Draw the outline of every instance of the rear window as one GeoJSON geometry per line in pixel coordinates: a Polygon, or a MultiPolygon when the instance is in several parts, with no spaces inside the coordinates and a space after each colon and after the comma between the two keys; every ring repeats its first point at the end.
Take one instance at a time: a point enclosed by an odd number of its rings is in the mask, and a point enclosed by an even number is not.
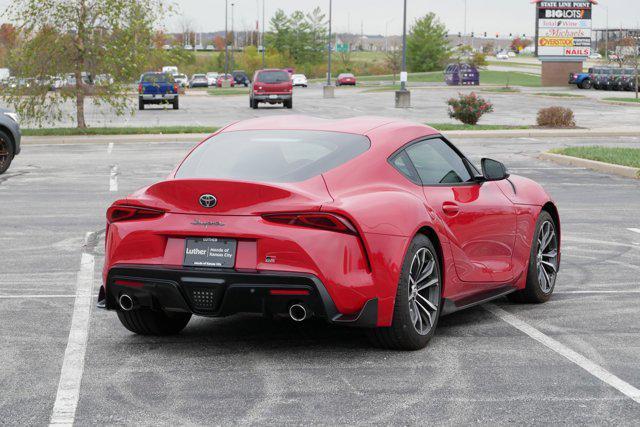
{"type": "Polygon", "coordinates": [[[285,71],[268,71],[264,72],[259,72],[257,81],[264,83],[282,83],[290,81],[290,75],[285,71]]]}
{"type": "Polygon", "coordinates": [[[328,171],[356,157],[369,149],[370,141],[366,136],[343,133],[319,131],[264,130],[260,131],[239,131],[222,133],[212,137],[194,150],[177,171],[176,178],[192,178],[221,179],[278,183],[303,181],[328,171]]]}
{"type": "Polygon", "coordinates": [[[163,73],[147,73],[142,76],[142,82],[151,83],[160,83],[173,82],[173,78],[171,75],[163,73]]]}

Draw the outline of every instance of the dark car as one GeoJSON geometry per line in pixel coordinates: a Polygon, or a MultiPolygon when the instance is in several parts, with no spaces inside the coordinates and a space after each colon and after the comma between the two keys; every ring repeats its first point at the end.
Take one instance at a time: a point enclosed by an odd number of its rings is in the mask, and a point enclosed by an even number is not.
{"type": "Polygon", "coordinates": [[[444,73],[445,75],[445,83],[448,85],[479,85],[480,81],[480,74],[476,67],[465,63],[454,63],[448,65],[445,69],[444,73]]]}
{"type": "Polygon", "coordinates": [[[0,108],[0,174],[6,172],[15,156],[20,153],[21,132],[19,127],[17,114],[9,110],[0,108]]]}
{"type": "Polygon", "coordinates": [[[251,91],[250,92],[250,107],[254,109],[258,108],[258,104],[262,102],[271,104],[282,103],[285,108],[292,108],[292,93],[293,87],[290,75],[286,70],[278,69],[267,69],[265,70],[259,70],[255,72],[251,91]]]}
{"type": "Polygon", "coordinates": [[[604,67],[595,69],[593,85],[595,89],[602,90],[610,90],[611,77],[614,71],[610,68],[604,67]]]}
{"type": "Polygon", "coordinates": [[[170,74],[157,72],[149,72],[141,75],[138,88],[139,98],[139,110],[144,110],[146,104],[154,104],[171,103],[174,110],[179,109],[179,85],[170,74]]]}
{"type": "Polygon", "coordinates": [[[627,90],[633,90],[634,76],[635,78],[634,70],[629,68],[621,68],[619,69],[614,69],[611,77],[611,81],[609,85],[612,90],[622,91],[627,90]]]}
{"type": "Polygon", "coordinates": [[[251,82],[249,78],[245,72],[241,70],[237,70],[232,72],[232,74],[234,81],[236,85],[243,85],[247,88],[251,82]]]}

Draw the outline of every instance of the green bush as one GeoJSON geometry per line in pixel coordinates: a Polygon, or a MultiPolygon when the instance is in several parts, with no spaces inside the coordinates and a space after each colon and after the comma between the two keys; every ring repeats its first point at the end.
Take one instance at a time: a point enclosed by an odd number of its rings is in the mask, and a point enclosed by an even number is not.
{"type": "Polygon", "coordinates": [[[465,124],[474,125],[478,122],[482,115],[493,112],[493,105],[483,98],[478,96],[474,91],[468,95],[460,94],[458,98],[450,98],[447,103],[449,107],[449,117],[453,118],[460,121],[465,124]]]}

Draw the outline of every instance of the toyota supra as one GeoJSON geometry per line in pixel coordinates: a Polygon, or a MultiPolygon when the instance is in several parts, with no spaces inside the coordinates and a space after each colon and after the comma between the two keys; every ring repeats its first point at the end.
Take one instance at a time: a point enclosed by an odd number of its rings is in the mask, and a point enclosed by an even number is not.
{"type": "Polygon", "coordinates": [[[257,118],[231,124],[199,143],[165,179],[114,202],[107,210],[106,253],[98,306],[116,312],[123,326],[135,333],[161,335],[180,333],[193,315],[218,317],[241,313],[258,313],[268,316],[285,316],[299,323],[314,316],[335,324],[365,328],[374,344],[391,349],[414,350],[423,348],[434,334],[440,316],[505,296],[515,302],[536,303],[548,301],[554,289],[560,262],[560,221],[556,205],[542,187],[530,179],[510,174],[501,162],[483,157],[480,169],[443,135],[430,127],[394,119],[371,117],[329,120],[298,116],[257,118]]]}

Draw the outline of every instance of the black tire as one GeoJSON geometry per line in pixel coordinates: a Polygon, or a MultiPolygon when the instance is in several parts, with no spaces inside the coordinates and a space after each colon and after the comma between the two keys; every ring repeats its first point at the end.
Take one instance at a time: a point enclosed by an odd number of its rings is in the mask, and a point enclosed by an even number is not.
{"type": "Polygon", "coordinates": [[[179,108],[179,98],[177,97],[175,97],[172,102],[173,108],[174,110],[178,110],[179,108]]]}
{"type": "Polygon", "coordinates": [[[145,106],[145,104],[142,98],[139,98],[139,110],[144,110],[145,106]]]}
{"type": "Polygon", "coordinates": [[[590,79],[586,79],[580,84],[580,88],[583,89],[587,89],[587,90],[592,88],[592,82],[590,79]]]}
{"type": "MultiPolygon", "coordinates": [[[[417,350],[425,347],[434,334],[441,311],[441,285],[440,262],[438,254],[430,239],[423,235],[417,235],[412,241],[407,252],[403,263],[395,301],[392,323],[391,327],[384,327],[374,328],[368,331],[369,338],[373,344],[379,347],[396,350],[417,350]],[[434,305],[436,310],[430,313],[429,329],[418,333],[416,322],[412,320],[412,314],[416,314],[410,307],[410,290],[411,286],[409,278],[416,270],[414,266],[414,258],[419,253],[427,253],[422,251],[427,251],[431,256],[430,260],[424,263],[423,267],[431,268],[429,262],[433,262],[433,273],[437,279],[437,284],[424,288],[430,293],[428,299],[436,301],[434,305]]],[[[418,307],[414,305],[414,308],[421,317],[419,327],[423,326],[422,321],[425,320],[425,328],[428,319],[418,307]]],[[[424,280],[432,280],[432,276],[430,275],[424,280]]]]}
{"type": "Polygon", "coordinates": [[[559,267],[557,260],[557,255],[552,261],[555,265],[555,272],[552,277],[550,286],[545,286],[539,278],[538,261],[543,258],[538,255],[539,251],[541,234],[543,231],[543,225],[549,223],[553,226],[555,250],[558,251],[558,242],[557,225],[549,213],[543,210],[540,214],[536,223],[536,227],[530,253],[530,257],[527,275],[526,287],[522,290],[513,293],[508,296],[512,302],[521,303],[542,303],[549,300],[553,292],[557,276],[557,271],[559,267]]]}
{"type": "Polygon", "coordinates": [[[283,102],[283,106],[288,109],[292,109],[293,104],[293,100],[291,99],[283,102]]]}
{"type": "Polygon", "coordinates": [[[250,99],[250,106],[252,109],[256,109],[258,108],[258,104],[257,100],[253,99],[250,99]]]}
{"type": "Polygon", "coordinates": [[[0,175],[7,171],[15,155],[14,148],[11,138],[4,132],[0,131],[0,175]]]}
{"type": "Polygon", "coordinates": [[[117,311],[118,318],[124,327],[130,331],[142,335],[170,335],[177,334],[185,328],[191,317],[191,313],[173,313],[169,314],[159,311],[154,311],[146,309],[128,311],[117,311]]]}

